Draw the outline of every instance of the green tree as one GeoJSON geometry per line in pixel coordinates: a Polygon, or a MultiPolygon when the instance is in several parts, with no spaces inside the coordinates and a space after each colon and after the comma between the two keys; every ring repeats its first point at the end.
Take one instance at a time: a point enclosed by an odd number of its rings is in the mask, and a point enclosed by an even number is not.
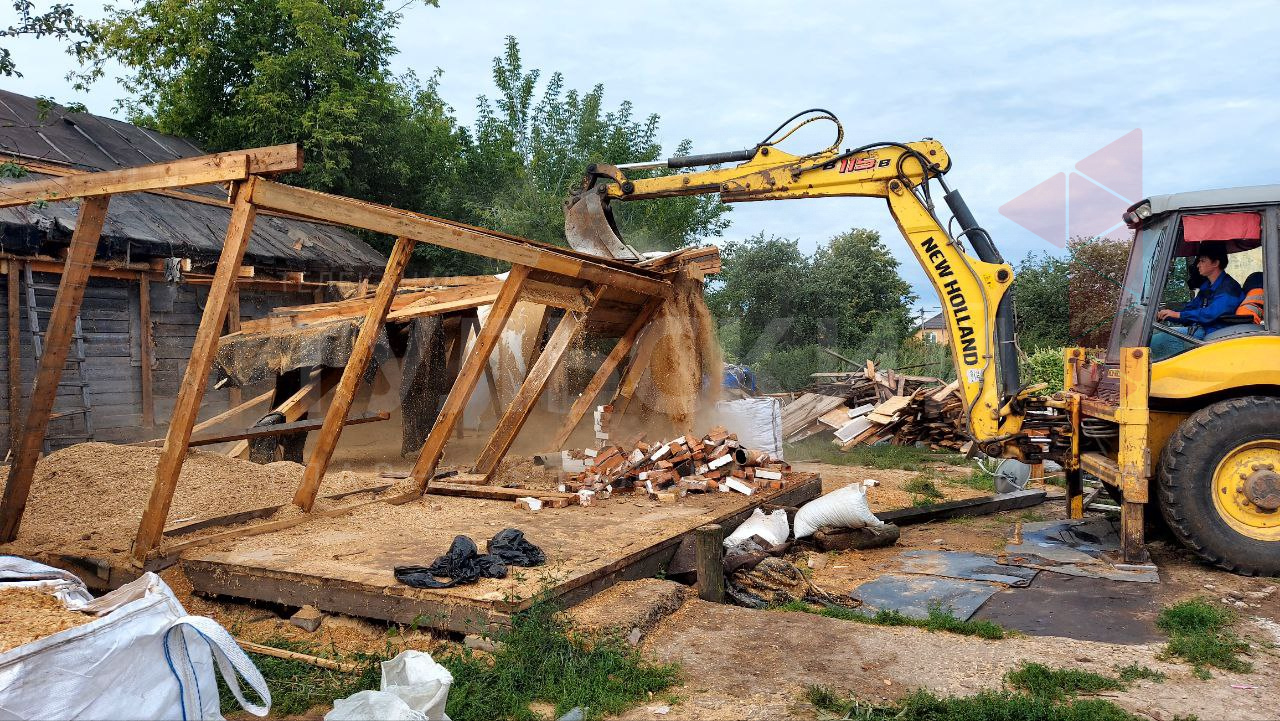
{"type": "MultiPolygon", "coordinates": [[[[89,40],[89,25],[75,10],[71,3],[55,3],[43,12],[38,12],[32,0],[13,0],[12,5],[16,14],[16,22],[8,27],[0,30],[0,38],[28,35],[36,38],[51,37],[61,41],[69,41],[68,53],[79,56],[83,54],[87,48],[89,40]]],[[[0,47],[0,76],[13,76],[22,77],[8,48],[0,47]]]]}
{"type": "Polygon", "coordinates": [[[395,50],[391,35],[401,18],[377,0],[264,0],[247,4],[233,0],[140,0],[130,7],[110,9],[105,19],[93,25],[95,74],[106,60],[118,61],[127,69],[121,83],[133,96],[120,102],[132,121],[190,138],[209,152],[298,141],[306,153],[305,167],[291,182],[321,190],[431,210],[443,210],[438,189],[452,186],[457,145],[452,117],[436,92],[435,75],[423,85],[415,77],[395,78],[388,69],[395,50]]]}
{"type": "MultiPolygon", "coordinates": [[[[655,113],[637,121],[633,105],[626,100],[613,110],[605,110],[604,87],[596,84],[588,93],[567,88],[563,74],[553,72],[539,93],[541,70],[524,68],[516,38],[508,37],[503,55],[493,60],[494,98],[479,97],[477,122],[463,137],[469,213],[473,221],[484,226],[541,241],[565,245],[563,200],[576,188],[589,164],[649,161],[661,158],[662,148],[657,139],[659,118],[655,113]]],[[[645,250],[671,250],[720,234],[727,225],[727,207],[712,195],[615,204],[614,210],[626,240],[645,250]]],[[[687,140],[676,151],[689,152],[687,140]]]]}
{"type": "Polygon", "coordinates": [[[1017,330],[1020,346],[1027,354],[1041,348],[1061,348],[1069,343],[1068,281],[1070,260],[1042,252],[1028,254],[1017,267],[1013,289],[1017,318],[1017,330]]]}
{"type": "Polygon", "coordinates": [[[1129,252],[1129,244],[1104,237],[1076,237],[1069,242],[1070,266],[1068,270],[1069,342],[1074,345],[1093,348],[1106,346],[1109,340],[1117,309],[1129,252]]]}
{"type": "Polygon", "coordinates": [[[791,329],[798,319],[807,324],[808,320],[804,287],[812,267],[810,260],[799,249],[797,241],[768,235],[762,232],[741,241],[730,241],[721,248],[722,270],[708,294],[708,307],[721,323],[736,323],[736,333],[722,339],[728,357],[749,363],[777,347],[793,345],[791,329]]]}
{"type": "Polygon", "coordinates": [[[812,262],[812,274],[805,285],[809,317],[808,325],[801,328],[815,339],[843,347],[858,347],[877,329],[880,338],[889,337],[891,345],[896,346],[907,334],[910,323],[909,307],[914,298],[910,286],[897,274],[899,264],[882,241],[877,230],[854,229],[835,236],[815,252],[812,262]],[[827,334],[820,332],[825,326],[827,334]]]}

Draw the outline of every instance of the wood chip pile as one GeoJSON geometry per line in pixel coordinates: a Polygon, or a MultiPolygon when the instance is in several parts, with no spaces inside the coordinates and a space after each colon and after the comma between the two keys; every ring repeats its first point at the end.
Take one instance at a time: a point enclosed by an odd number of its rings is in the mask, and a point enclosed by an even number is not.
{"type": "Polygon", "coordinates": [[[803,394],[783,407],[782,432],[785,441],[795,442],[820,434],[831,434],[835,444],[845,450],[858,445],[869,445],[885,441],[898,445],[923,444],[935,450],[947,449],[967,454],[973,448],[965,427],[965,410],[958,382],[945,383],[938,378],[900,374],[892,370],[880,371],[869,361],[865,370],[854,373],[831,373],[815,374],[815,382],[803,394]]]}
{"type": "Polygon", "coordinates": [[[565,475],[560,490],[571,492],[591,491],[586,497],[607,497],[613,493],[645,493],[652,499],[674,501],[690,493],[725,492],[733,491],[749,495],[761,490],[785,487],[790,466],[763,451],[745,448],[738,441],[737,436],[719,426],[700,438],[684,436],[665,441],[645,442],[642,437],[622,444],[605,444],[598,448],[566,452],[565,475]]]}

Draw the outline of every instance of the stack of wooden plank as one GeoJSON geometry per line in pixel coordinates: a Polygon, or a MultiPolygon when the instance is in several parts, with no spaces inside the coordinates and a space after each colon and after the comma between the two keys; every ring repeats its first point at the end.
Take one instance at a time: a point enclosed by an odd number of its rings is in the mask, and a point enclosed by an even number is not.
{"type": "Polygon", "coordinates": [[[949,449],[967,453],[972,446],[965,429],[965,411],[957,382],[945,384],[937,378],[903,374],[891,370],[879,370],[869,360],[865,369],[855,372],[814,374],[815,381],[800,397],[783,407],[783,439],[794,442],[823,433],[833,433],[835,443],[843,449],[886,441],[898,445],[925,444],[934,449],[949,449]]]}
{"type": "Polygon", "coordinates": [[[559,487],[562,492],[582,492],[584,502],[594,497],[606,498],[613,493],[642,492],[657,500],[674,501],[689,494],[732,490],[749,496],[760,490],[785,487],[790,466],[765,452],[742,447],[735,435],[719,426],[700,438],[684,436],[665,441],[646,443],[642,437],[623,445],[606,444],[599,448],[568,452],[570,458],[578,460],[585,470],[566,473],[559,487]]]}

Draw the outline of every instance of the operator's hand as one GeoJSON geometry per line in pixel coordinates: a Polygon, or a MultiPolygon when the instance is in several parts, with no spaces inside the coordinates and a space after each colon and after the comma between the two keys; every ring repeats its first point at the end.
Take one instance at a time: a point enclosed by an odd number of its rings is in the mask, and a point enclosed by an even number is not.
{"type": "Polygon", "coordinates": [[[1161,321],[1172,319],[1180,319],[1180,312],[1172,309],[1160,309],[1157,314],[1157,319],[1161,321]]]}

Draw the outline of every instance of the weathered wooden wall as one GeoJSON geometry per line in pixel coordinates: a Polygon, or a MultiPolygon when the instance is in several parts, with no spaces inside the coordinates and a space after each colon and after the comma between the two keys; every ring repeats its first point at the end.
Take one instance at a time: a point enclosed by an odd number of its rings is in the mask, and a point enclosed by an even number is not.
{"type": "MultiPolygon", "coordinates": [[[[142,427],[141,330],[138,282],[93,277],[88,284],[80,313],[85,340],[85,374],[89,383],[93,436],[86,435],[82,414],[56,418],[60,411],[82,405],[74,361],[67,362],[49,430],[50,447],[57,448],[83,441],[129,442],[162,436],[187,363],[208,290],[207,286],[180,284],[172,286],[152,281],[150,288],[154,349],[153,390],[157,428],[142,427]]],[[[294,293],[242,290],[240,307],[242,320],[264,317],[272,307],[312,302],[312,291],[294,293]]],[[[29,329],[25,283],[20,283],[20,361],[24,410],[32,387],[36,362],[29,329]]],[[[8,382],[0,383],[0,458],[8,453],[11,441],[8,382]]],[[[201,412],[202,419],[227,409],[228,389],[207,392],[201,412]]],[[[47,323],[55,291],[38,289],[36,293],[42,331],[47,323]]],[[[2,338],[8,347],[7,292],[0,292],[0,324],[4,325],[2,338]]],[[[60,279],[56,274],[33,273],[35,285],[55,287],[60,279]]],[[[0,353],[0,378],[7,378],[9,370],[7,353],[0,353]]],[[[21,278],[20,274],[0,276],[0,289],[6,290],[8,281],[21,278]]],[[[74,343],[69,357],[75,357],[74,343]]]]}

